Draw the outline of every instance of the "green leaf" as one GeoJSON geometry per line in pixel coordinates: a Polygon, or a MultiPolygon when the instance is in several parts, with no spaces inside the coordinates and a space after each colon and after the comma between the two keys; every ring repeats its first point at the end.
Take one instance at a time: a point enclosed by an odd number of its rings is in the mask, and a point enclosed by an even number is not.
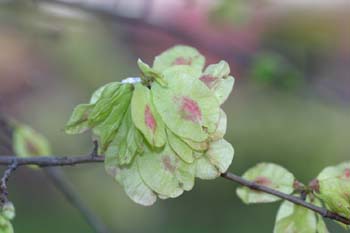
{"type": "MultiPolygon", "coordinates": [[[[288,171],[284,168],[278,165],[270,163],[261,163],[246,171],[242,177],[246,179],[257,183],[258,184],[266,186],[287,194],[291,194],[293,191],[294,176],[288,171]]],[[[243,202],[247,204],[254,203],[267,203],[276,201],[280,199],[280,198],[264,193],[258,191],[252,190],[246,187],[241,187],[237,189],[237,194],[243,202]]]]}
{"type": "Polygon", "coordinates": [[[152,102],[151,94],[149,89],[141,84],[136,84],[135,88],[131,102],[132,119],[135,125],[142,133],[150,144],[157,147],[160,147],[164,145],[166,141],[166,137],[164,124],[161,118],[155,108],[152,102]]]}
{"type": "Polygon", "coordinates": [[[140,59],[138,59],[137,63],[142,73],[144,82],[147,83],[148,83],[154,80],[160,84],[162,86],[166,86],[167,84],[167,83],[164,79],[163,75],[161,73],[150,67],[140,59]]]}
{"type": "Polygon", "coordinates": [[[103,99],[100,99],[96,104],[92,110],[91,112],[88,120],[89,126],[93,127],[105,120],[108,116],[112,110],[113,105],[113,101],[112,98],[108,98],[103,99]]]}
{"type": "Polygon", "coordinates": [[[119,82],[112,82],[104,85],[97,89],[92,95],[90,99],[90,104],[95,104],[101,97],[103,92],[104,92],[103,97],[111,97],[111,95],[118,90],[118,89],[122,84],[119,82]],[[106,88],[106,92],[105,90],[106,88]]]}
{"type": "Polygon", "coordinates": [[[115,137],[109,146],[105,154],[110,158],[114,157],[118,163],[118,165],[125,165],[131,163],[134,157],[138,154],[142,153],[144,145],[143,138],[141,134],[135,127],[132,121],[131,116],[131,111],[129,106],[129,109],[125,115],[122,122],[120,127],[115,137]]]}
{"type": "MultiPolygon", "coordinates": [[[[132,91],[129,89],[121,89],[120,97],[117,103],[116,101],[112,107],[112,111],[107,115],[105,119],[96,126],[93,130],[94,134],[95,134],[99,137],[100,153],[104,153],[108,146],[113,140],[119,128],[125,114],[130,104],[132,95],[132,91]]],[[[130,85],[128,84],[122,84],[125,85],[130,85]]]]}
{"type": "Polygon", "coordinates": [[[178,136],[198,142],[204,141],[208,139],[208,133],[213,133],[217,126],[220,115],[219,103],[208,88],[198,79],[199,73],[189,67],[183,66],[176,67],[170,68],[164,72],[165,79],[168,83],[168,87],[165,88],[157,84],[153,85],[151,90],[155,106],[168,128],[178,136]]]}
{"type": "Polygon", "coordinates": [[[13,136],[13,149],[16,155],[20,157],[29,157],[41,155],[50,155],[51,151],[50,146],[46,138],[30,127],[22,124],[18,124],[17,126],[16,124],[15,130],[13,136]]]}
{"type": "Polygon", "coordinates": [[[149,187],[157,193],[163,196],[170,197],[172,198],[177,197],[183,193],[183,190],[189,190],[193,188],[194,182],[194,169],[191,165],[187,164],[177,157],[167,144],[162,151],[157,152],[149,149],[145,150],[145,153],[137,159],[138,167],[142,178],[149,187]]]}
{"type": "Polygon", "coordinates": [[[79,134],[84,132],[89,129],[88,118],[90,113],[94,106],[93,104],[81,104],[77,106],[76,106],[68,122],[65,127],[65,132],[68,134],[79,134]]]}
{"type": "Polygon", "coordinates": [[[191,148],[192,147],[190,147],[178,137],[174,134],[168,129],[167,131],[166,129],[167,134],[167,138],[170,146],[181,159],[188,163],[192,163],[194,161],[193,152],[191,148]]]}
{"type": "Polygon", "coordinates": [[[0,216],[0,233],[14,233],[14,232],[11,222],[5,218],[1,215],[0,216]]]}
{"type": "Polygon", "coordinates": [[[230,72],[230,68],[226,61],[221,61],[217,64],[209,65],[206,69],[202,76],[201,75],[200,79],[209,89],[213,91],[218,100],[220,104],[220,105],[224,103],[230,94],[232,90],[234,83],[234,79],[232,76],[228,76],[230,72]]]}
{"type": "Polygon", "coordinates": [[[206,155],[209,161],[217,168],[220,173],[225,173],[232,162],[232,161],[234,154],[234,150],[231,144],[225,140],[224,139],[220,139],[220,140],[212,142],[209,147],[209,149],[206,153],[206,155]]]}
{"type": "Polygon", "coordinates": [[[281,205],[279,209],[277,214],[276,221],[274,229],[274,233],[285,233],[289,232],[308,233],[316,233],[317,224],[316,217],[314,212],[303,207],[299,206],[285,200],[281,205]]]}
{"type": "Polygon", "coordinates": [[[205,64],[205,59],[197,50],[193,48],[188,46],[184,46],[180,45],[181,46],[175,46],[165,51],[156,57],[153,64],[153,68],[158,71],[160,72],[164,72],[167,68],[175,66],[189,66],[201,72],[205,64]]]}
{"type": "Polygon", "coordinates": [[[100,97],[96,103],[94,107],[89,116],[89,124],[91,127],[95,126],[105,120],[109,115],[113,109],[113,108],[116,104],[120,104],[122,101],[122,99],[126,93],[130,93],[132,90],[132,85],[130,84],[125,84],[121,85],[110,85],[105,87],[102,92],[100,97]]]}
{"type": "MultiPolygon", "coordinates": [[[[111,82],[97,89],[93,94],[90,100],[90,104],[81,104],[76,107],[75,108],[65,128],[65,132],[68,134],[79,134],[84,132],[90,128],[94,126],[105,119],[112,110],[113,103],[118,100],[117,97],[118,93],[122,93],[122,91],[118,91],[122,84],[118,82],[111,82]]],[[[131,92],[131,85],[130,85],[128,86],[123,86],[130,89],[131,92]]]]}

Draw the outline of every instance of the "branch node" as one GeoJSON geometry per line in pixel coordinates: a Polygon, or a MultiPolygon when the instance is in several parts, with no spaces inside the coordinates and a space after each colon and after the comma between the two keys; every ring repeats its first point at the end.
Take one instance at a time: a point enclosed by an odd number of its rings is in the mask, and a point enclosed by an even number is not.
{"type": "Polygon", "coordinates": [[[93,147],[94,145],[92,152],[90,154],[91,157],[94,158],[99,156],[98,153],[98,151],[99,147],[98,142],[97,140],[93,140],[93,147]]]}
{"type": "Polygon", "coordinates": [[[239,176],[229,172],[226,173],[221,174],[221,177],[237,183],[239,184],[258,191],[273,195],[280,198],[288,201],[313,211],[323,216],[324,217],[343,223],[347,225],[350,225],[350,219],[347,218],[336,213],[328,211],[327,209],[317,206],[304,200],[303,199],[303,193],[301,198],[288,194],[279,191],[257,183],[245,179],[239,176]]]}

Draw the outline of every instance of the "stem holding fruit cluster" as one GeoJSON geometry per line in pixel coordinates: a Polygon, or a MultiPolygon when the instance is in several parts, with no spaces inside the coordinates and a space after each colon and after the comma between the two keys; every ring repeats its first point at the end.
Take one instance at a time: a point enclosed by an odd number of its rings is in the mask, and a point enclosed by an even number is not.
{"type": "MultiPolygon", "coordinates": [[[[12,156],[0,156],[0,165],[9,166],[16,164],[15,168],[18,167],[28,165],[36,165],[40,167],[70,166],[81,164],[92,163],[97,163],[104,162],[104,156],[100,156],[95,154],[96,153],[92,153],[84,156],[41,156],[35,157],[23,158],[12,156]]],[[[298,205],[302,206],[319,214],[326,218],[328,218],[342,223],[350,226],[350,219],[344,217],[336,213],[330,211],[326,209],[312,204],[302,199],[295,196],[286,194],[268,187],[245,179],[239,176],[229,172],[221,174],[221,177],[247,187],[251,189],[270,194],[298,205]]],[[[8,178],[8,172],[9,168],[5,173],[2,180],[8,178]]]]}

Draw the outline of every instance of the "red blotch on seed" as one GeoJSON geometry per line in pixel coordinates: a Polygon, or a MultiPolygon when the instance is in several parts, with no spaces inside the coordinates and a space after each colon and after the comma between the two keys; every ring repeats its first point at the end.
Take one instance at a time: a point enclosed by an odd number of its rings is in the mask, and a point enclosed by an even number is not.
{"type": "Polygon", "coordinates": [[[187,58],[187,59],[183,57],[179,57],[177,58],[173,61],[172,65],[190,65],[192,64],[192,60],[191,58],[187,58]]]}
{"type": "Polygon", "coordinates": [[[34,144],[29,141],[26,141],[26,145],[27,149],[31,156],[32,155],[39,155],[39,153],[38,149],[34,144]]]}
{"type": "Polygon", "coordinates": [[[145,123],[148,128],[152,130],[153,134],[155,132],[156,128],[156,122],[154,117],[149,106],[150,105],[146,105],[145,111],[144,113],[145,119],[145,123]]]}
{"type": "Polygon", "coordinates": [[[268,186],[272,184],[271,180],[266,177],[260,176],[261,177],[257,177],[254,181],[256,183],[260,185],[267,186],[268,186]]]}
{"type": "Polygon", "coordinates": [[[202,117],[202,114],[200,109],[196,101],[192,100],[191,98],[187,97],[183,96],[185,97],[180,98],[180,101],[179,100],[178,98],[174,98],[176,102],[180,102],[180,109],[181,114],[184,119],[187,120],[191,121],[195,123],[201,121],[202,117]]]}
{"type": "Polygon", "coordinates": [[[200,77],[200,80],[210,89],[214,86],[216,81],[217,81],[217,78],[213,76],[209,75],[202,75],[204,76],[200,77]]]}
{"type": "Polygon", "coordinates": [[[28,152],[32,155],[38,155],[39,153],[39,152],[36,146],[29,141],[26,141],[26,145],[28,152]]]}
{"type": "Polygon", "coordinates": [[[176,169],[176,164],[172,164],[174,163],[172,162],[170,156],[165,156],[162,158],[162,162],[165,169],[166,170],[172,173],[174,173],[176,169]]]}
{"type": "Polygon", "coordinates": [[[350,169],[348,168],[346,168],[344,172],[344,174],[345,178],[349,179],[350,177],[350,169]]]}

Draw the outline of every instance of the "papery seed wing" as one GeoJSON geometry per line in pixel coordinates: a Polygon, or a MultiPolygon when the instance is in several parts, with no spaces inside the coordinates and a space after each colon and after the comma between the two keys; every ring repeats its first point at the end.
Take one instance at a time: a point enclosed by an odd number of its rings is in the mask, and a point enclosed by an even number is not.
{"type": "Polygon", "coordinates": [[[199,73],[191,68],[182,66],[183,67],[175,67],[168,69],[164,72],[164,76],[169,86],[165,88],[155,83],[151,88],[154,103],[157,110],[165,123],[172,132],[181,137],[193,140],[199,142],[205,141],[208,137],[208,133],[214,132],[216,128],[220,115],[219,108],[219,103],[212,93],[203,83],[198,80],[199,73]]]}
{"type": "Polygon", "coordinates": [[[175,66],[189,66],[197,70],[202,71],[203,68],[205,64],[205,58],[195,49],[191,47],[187,46],[175,46],[165,51],[156,57],[153,64],[153,68],[158,71],[162,72],[166,70],[167,68],[175,66]]]}
{"type": "Polygon", "coordinates": [[[164,145],[166,141],[166,137],[164,124],[161,118],[155,108],[152,102],[151,93],[149,89],[141,84],[136,84],[131,103],[131,111],[132,119],[135,125],[142,133],[150,144],[157,147],[160,147],[164,145]]]}
{"type": "Polygon", "coordinates": [[[177,155],[186,162],[188,163],[192,163],[194,160],[192,148],[183,141],[177,136],[168,129],[167,130],[167,135],[168,141],[170,146],[177,155]]]}

